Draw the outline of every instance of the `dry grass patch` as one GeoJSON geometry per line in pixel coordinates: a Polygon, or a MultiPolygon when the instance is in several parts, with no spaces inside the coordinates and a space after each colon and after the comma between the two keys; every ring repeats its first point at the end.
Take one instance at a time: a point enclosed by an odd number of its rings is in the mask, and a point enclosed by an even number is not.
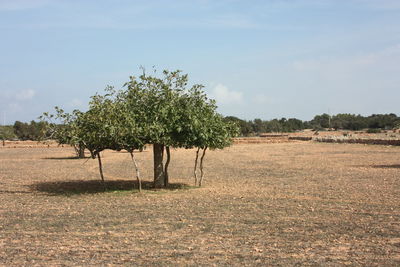
{"type": "MultiPolygon", "coordinates": [[[[170,174],[171,180],[177,186],[168,190],[153,191],[149,188],[139,195],[135,189],[134,169],[128,154],[108,151],[104,154],[104,170],[109,189],[105,192],[100,191],[96,160],[70,159],[74,151],[68,148],[0,149],[0,263],[4,265],[129,265],[236,265],[322,265],[326,266],[349,265],[395,266],[400,264],[400,182],[399,178],[400,148],[396,147],[292,142],[294,143],[270,144],[236,145],[223,151],[210,152],[206,160],[206,174],[204,187],[191,189],[194,154],[192,150],[173,150],[170,174]]],[[[137,153],[143,176],[149,185],[152,175],[152,152],[137,153]]]]}

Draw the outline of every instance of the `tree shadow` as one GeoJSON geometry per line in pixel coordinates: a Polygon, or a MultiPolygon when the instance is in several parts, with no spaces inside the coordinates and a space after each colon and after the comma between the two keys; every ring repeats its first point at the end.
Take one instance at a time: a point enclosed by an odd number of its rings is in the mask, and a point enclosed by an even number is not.
{"type": "Polygon", "coordinates": [[[41,159],[52,160],[72,160],[83,159],[87,159],[91,157],[86,157],[86,156],[83,158],[82,158],[75,156],[71,156],[67,157],[46,157],[41,159]]]}
{"type": "Polygon", "coordinates": [[[391,165],[371,165],[372,168],[400,168],[400,164],[393,164],[391,165]]]}
{"type": "Polygon", "coordinates": [[[14,191],[10,190],[0,190],[0,194],[29,194],[33,193],[29,191],[24,191],[18,190],[14,191]]]}
{"type": "MultiPolygon", "coordinates": [[[[148,150],[144,150],[140,151],[138,150],[134,150],[133,153],[135,154],[146,153],[150,151],[148,150]]],[[[118,150],[120,151],[113,150],[112,153],[131,153],[125,150],[118,150]]]]}
{"type": "MultiPolygon", "coordinates": [[[[49,194],[52,195],[65,195],[88,194],[92,194],[108,192],[123,191],[131,191],[137,193],[138,191],[138,185],[137,181],[121,180],[117,180],[105,181],[104,186],[101,181],[97,180],[75,180],[71,181],[45,182],[40,182],[33,184],[29,186],[31,190],[49,194]]],[[[153,182],[146,181],[142,181],[142,191],[151,191],[155,192],[165,190],[175,190],[190,189],[191,186],[181,183],[173,183],[168,185],[170,186],[163,188],[154,188],[153,182]]]]}

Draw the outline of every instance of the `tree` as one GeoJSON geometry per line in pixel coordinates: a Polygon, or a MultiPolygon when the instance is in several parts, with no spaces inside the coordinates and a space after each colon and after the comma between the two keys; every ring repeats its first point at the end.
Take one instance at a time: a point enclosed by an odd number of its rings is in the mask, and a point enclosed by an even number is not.
{"type": "MultiPolygon", "coordinates": [[[[206,123],[202,125],[204,135],[201,135],[201,138],[196,146],[204,150],[203,151],[200,161],[200,171],[201,173],[198,185],[202,186],[204,175],[203,165],[205,154],[208,148],[212,150],[218,149],[222,149],[231,145],[232,143],[232,137],[238,136],[239,130],[236,124],[232,123],[226,123],[220,115],[214,112],[210,112],[206,123]]],[[[196,170],[197,163],[195,163],[195,174],[196,170]]],[[[197,157],[198,153],[196,153],[196,161],[197,157]]],[[[195,183],[196,186],[196,180],[195,183]]]]}
{"type": "Polygon", "coordinates": [[[303,122],[301,120],[294,118],[289,118],[285,123],[285,129],[287,132],[291,132],[299,130],[303,130],[304,128],[303,122]]]}
{"type": "Polygon", "coordinates": [[[222,149],[228,146],[232,143],[232,137],[237,136],[239,132],[239,128],[236,123],[225,119],[221,115],[216,112],[217,107],[215,101],[207,98],[206,94],[202,91],[202,87],[198,86],[191,89],[180,98],[180,103],[178,104],[180,113],[179,115],[180,119],[177,123],[177,131],[174,139],[175,140],[174,146],[189,148],[197,148],[194,169],[195,185],[197,185],[197,168],[198,164],[199,152],[202,148],[202,155],[200,159],[200,169],[201,175],[198,181],[198,185],[201,186],[204,175],[204,171],[203,166],[205,154],[208,149],[222,149]]]}
{"type": "Polygon", "coordinates": [[[266,124],[267,132],[282,132],[283,130],[282,126],[279,121],[278,119],[274,119],[272,120],[267,122],[266,124]]]}
{"type": "Polygon", "coordinates": [[[334,116],[333,115],[331,122],[332,127],[337,130],[338,129],[356,130],[360,130],[365,128],[368,126],[366,118],[360,115],[348,114],[338,114],[334,116]]]}
{"type": "Polygon", "coordinates": [[[329,128],[330,126],[330,115],[329,115],[325,113],[321,115],[316,115],[311,122],[314,128],[329,128]]]}
{"type": "Polygon", "coordinates": [[[152,144],[153,148],[154,172],[154,187],[168,186],[166,179],[163,161],[164,155],[164,150],[165,146],[169,152],[169,146],[173,145],[172,133],[176,120],[178,120],[176,105],[179,95],[184,90],[187,83],[187,75],[180,75],[180,71],[173,72],[163,71],[164,78],[149,76],[144,73],[137,78],[133,76],[130,77],[130,81],[125,84],[127,88],[126,96],[126,106],[130,114],[136,114],[136,124],[141,126],[141,142],[145,143],[152,144]]]}
{"type": "Polygon", "coordinates": [[[258,133],[258,134],[261,133],[266,132],[266,128],[265,125],[261,119],[257,118],[253,120],[253,125],[252,123],[253,128],[253,132],[258,133]]]}
{"type": "Polygon", "coordinates": [[[147,75],[144,73],[138,77],[130,77],[130,81],[126,85],[127,89],[126,98],[127,106],[132,114],[138,114],[136,123],[142,127],[141,133],[143,137],[142,141],[153,145],[154,175],[154,187],[160,187],[167,186],[169,182],[168,177],[168,168],[171,156],[170,147],[201,148],[205,150],[209,147],[212,148],[218,148],[226,146],[231,140],[233,131],[228,133],[225,126],[233,124],[224,121],[222,116],[217,115],[215,101],[209,100],[202,90],[203,86],[197,84],[188,89],[188,75],[181,75],[181,71],[174,71],[172,72],[165,70],[162,78],[147,75]],[[165,149],[167,157],[165,167],[163,162],[165,149]]]}
{"type": "Polygon", "coordinates": [[[2,145],[5,146],[5,140],[11,139],[16,137],[13,130],[13,126],[9,126],[3,125],[4,126],[0,126],[0,138],[2,141],[2,145]]]}
{"type": "Polygon", "coordinates": [[[233,116],[228,116],[224,118],[224,120],[235,124],[239,126],[241,136],[249,136],[253,131],[252,123],[238,118],[233,116]]]}
{"type": "Polygon", "coordinates": [[[370,116],[366,118],[368,124],[368,128],[373,128],[390,129],[394,128],[400,121],[400,119],[396,114],[390,113],[392,114],[373,114],[370,116]]]}

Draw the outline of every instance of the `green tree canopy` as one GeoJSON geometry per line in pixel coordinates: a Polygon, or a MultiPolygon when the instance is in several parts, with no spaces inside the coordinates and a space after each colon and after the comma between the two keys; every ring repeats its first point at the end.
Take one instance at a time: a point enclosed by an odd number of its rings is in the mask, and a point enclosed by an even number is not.
{"type": "Polygon", "coordinates": [[[141,131],[144,142],[153,145],[154,161],[154,180],[155,186],[166,186],[168,183],[168,177],[167,170],[170,159],[170,146],[177,147],[191,148],[195,147],[204,149],[208,147],[213,149],[227,147],[230,143],[232,138],[236,133],[236,127],[233,123],[223,120],[223,117],[216,112],[217,107],[215,101],[208,99],[202,89],[202,85],[196,84],[188,88],[188,75],[183,75],[180,70],[171,72],[164,70],[161,77],[147,75],[144,73],[137,78],[132,76],[126,85],[127,89],[126,96],[126,100],[127,108],[131,114],[137,114],[137,123],[143,130],[141,131]],[[163,165],[163,153],[165,147],[167,154],[167,161],[165,169],[163,165]]]}

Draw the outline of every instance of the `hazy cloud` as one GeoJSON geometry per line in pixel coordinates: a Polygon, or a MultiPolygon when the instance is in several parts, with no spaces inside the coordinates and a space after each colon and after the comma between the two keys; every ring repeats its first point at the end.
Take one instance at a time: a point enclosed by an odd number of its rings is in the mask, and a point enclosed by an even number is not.
{"type": "Polygon", "coordinates": [[[321,62],[320,61],[311,59],[312,60],[307,60],[295,61],[291,63],[292,68],[298,71],[309,71],[316,70],[321,66],[321,62]]]}
{"type": "Polygon", "coordinates": [[[253,28],[257,28],[261,25],[259,25],[254,21],[250,20],[248,17],[235,15],[225,15],[207,20],[202,23],[202,26],[208,27],[206,26],[214,27],[216,26],[224,28],[247,29],[253,28]]]}
{"type": "Polygon", "coordinates": [[[360,70],[368,68],[378,69],[400,68],[400,64],[398,60],[396,60],[400,58],[400,43],[377,51],[345,57],[337,58],[332,58],[310,59],[295,61],[291,63],[291,66],[294,70],[303,72],[310,71],[317,71],[321,72],[326,71],[334,71],[343,72],[343,70],[360,70]]]}
{"type": "Polygon", "coordinates": [[[225,85],[221,84],[217,84],[213,89],[212,93],[212,97],[216,99],[218,104],[228,105],[233,104],[239,104],[243,103],[243,94],[242,92],[234,91],[229,90],[225,85]]]}
{"type": "Polygon", "coordinates": [[[11,113],[15,113],[19,112],[23,110],[22,106],[19,103],[13,102],[9,103],[8,104],[8,110],[7,111],[11,113]]]}
{"type": "Polygon", "coordinates": [[[42,17],[35,17],[22,21],[1,24],[0,28],[54,29],[55,28],[69,28],[110,29],[186,29],[190,28],[207,29],[241,29],[256,28],[260,26],[255,18],[242,12],[223,11],[226,6],[231,6],[233,3],[229,1],[216,3],[212,1],[136,1],[133,5],[131,1],[119,1],[118,6],[110,2],[83,1],[49,0],[0,0],[0,10],[17,10],[44,7],[50,7],[53,13],[58,15],[49,15],[42,17]],[[65,17],[66,13],[70,14],[65,17]],[[199,14],[199,10],[203,11],[199,14]]]}
{"type": "Polygon", "coordinates": [[[0,11],[5,10],[3,11],[12,10],[18,10],[35,8],[40,7],[50,2],[48,1],[50,0],[0,0],[0,11]]]}
{"type": "Polygon", "coordinates": [[[370,8],[379,9],[393,10],[397,10],[400,9],[400,1],[398,0],[356,0],[357,3],[363,4],[370,8]]]}
{"type": "Polygon", "coordinates": [[[15,98],[19,101],[23,101],[32,99],[35,95],[35,91],[31,89],[26,89],[28,90],[23,90],[19,92],[15,95],[15,98]]]}

